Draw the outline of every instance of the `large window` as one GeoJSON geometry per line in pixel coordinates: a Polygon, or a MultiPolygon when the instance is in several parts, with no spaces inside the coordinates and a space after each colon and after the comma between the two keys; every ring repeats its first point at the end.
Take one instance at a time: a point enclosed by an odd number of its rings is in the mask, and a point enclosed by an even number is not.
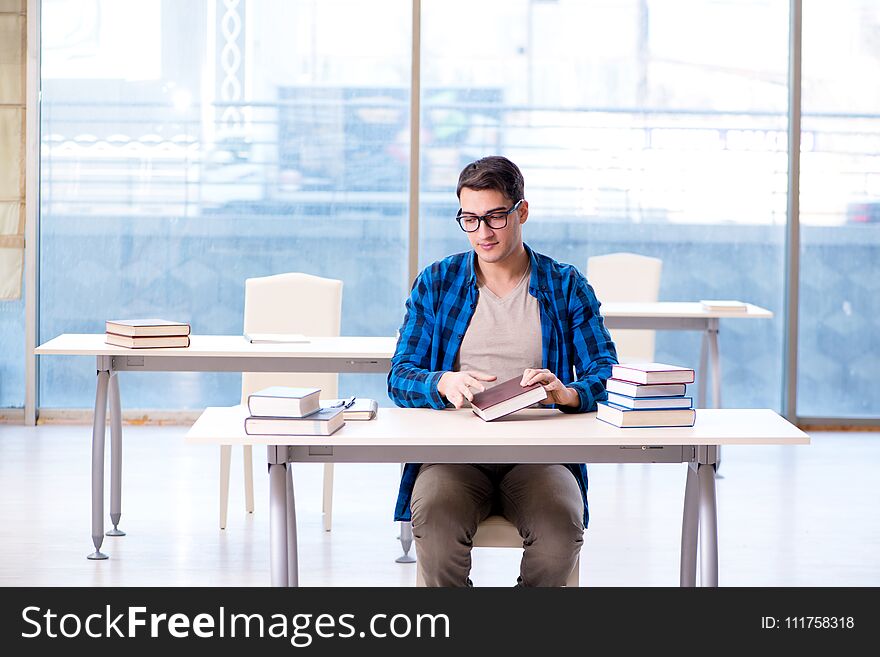
{"type": "Polygon", "coordinates": [[[25,386],[23,349],[24,341],[24,304],[22,290],[25,160],[25,77],[24,70],[25,26],[24,3],[20,0],[0,0],[0,163],[0,264],[0,408],[24,406],[25,386]]]}
{"type": "MultiPolygon", "coordinates": [[[[660,300],[739,298],[775,311],[773,321],[722,321],[724,406],[779,407],[781,397],[782,309],[782,263],[786,202],[786,89],[788,4],[768,2],[531,1],[424,0],[423,5],[422,105],[423,117],[420,259],[422,265],[469,247],[453,219],[456,211],[455,184],[462,165],[491,152],[506,155],[523,168],[531,216],[524,229],[524,239],[538,250],[584,270],[589,256],[625,250],[663,259],[660,300]]],[[[656,360],[696,366],[699,356],[699,334],[659,331],[656,340],[656,360]]]]}
{"type": "MultiPolygon", "coordinates": [[[[236,334],[241,332],[245,278],[298,270],[344,280],[342,333],[350,335],[394,334],[406,291],[408,141],[410,60],[410,3],[406,0],[363,3],[353,0],[95,1],[45,0],[43,6],[41,290],[41,339],[64,333],[101,332],[106,318],[156,316],[191,322],[195,334],[236,334]]],[[[229,373],[141,374],[124,378],[123,401],[129,408],[186,409],[238,402],[241,377],[229,373]]],[[[93,403],[94,371],[83,359],[49,358],[41,362],[42,407],[88,407],[93,403]]],[[[385,399],[383,375],[357,382],[357,393],[385,399]]],[[[341,393],[353,385],[346,376],[340,382],[341,393]]]]}
{"type": "Polygon", "coordinates": [[[831,4],[814,0],[804,2],[801,188],[801,226],[799,339],[797,415],[819,417],[880,417],[880,389],[876,384],[880,363],[880,84],[880,8],[876,3],[853,0],[831,4]]]}
{"type": "MultiPolygon", "coordinates": [[[[238,333],[241,329],[245,278],[294,270],[343,279],[343,334],[392,335],[399,324],[409,286],[407,262],[414,248],[421,266],[468,247],[454,221],[456,176],[467,162],[491,153],[506,154],[523,168],[531,214],[524,235],[533,248],[583,269],[590,256],[626,250],[663,259],[659,300],[739,298],[773,310],[773,320],[722,320],[724,406],[781,407],[784,332],[783,263],[787,198],[788,3],[771,0],[421,0],[419,196],[416,214],[408,208],[412,0],[42,0],[41,208],[39,340],[67,332],[100,332],[107,318],[157,315],[191,322],[196,333],[238,333]],[[419,244],[408,244],[409,216],[419,222],[419,244]]],[[[798,368],[797,414],[810,417],[879,417],[880,393],[872,384],[880,362],[880,112],[880,10],[871,2],[804,0],[798,368]]],[[[194,409],[238,400],[239,378],[231,373],[126,376],[122,393],[127,408],[194,409]]],[[[24,303],[0,301],[0,406],[21,406],[24,398],[24,303]]],[[[91,407],[94,375],[81,358],[43,358],[39,382],[41,407],[91,407]]],[[[657,332],[655,360],[697,366],[699,334],[657,332]]],[[[384,375],[343,375],[339,387],[386,400],[384,375]]],[[[1,96],[0,113],[16,102],[1,96]]]]}

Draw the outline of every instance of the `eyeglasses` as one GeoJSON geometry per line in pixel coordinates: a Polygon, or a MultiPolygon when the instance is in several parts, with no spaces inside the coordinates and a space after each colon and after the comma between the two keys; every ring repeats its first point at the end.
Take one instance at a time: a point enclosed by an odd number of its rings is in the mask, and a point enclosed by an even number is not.
{"type": "Polygon", "coordinates": [[[491,229],[498,230],[505,228],[507,224],[509,215],[518,210],[524,199],[520,199],[508,211],[494,211],[485,215],[477,215],[469,213],[463,213],[461,208],[456,216],[457,221],[463,231],[468,233],[478,231],[481,221],[484,221],[491,229]]]}

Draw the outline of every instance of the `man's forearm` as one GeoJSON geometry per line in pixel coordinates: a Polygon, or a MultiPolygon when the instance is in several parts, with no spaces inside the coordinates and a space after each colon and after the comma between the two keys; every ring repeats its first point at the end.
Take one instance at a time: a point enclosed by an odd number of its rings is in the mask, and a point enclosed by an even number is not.
{"type": "Polygon", "coordinates": [[[577,391],[570,387],[566,387],[565,392],[567,396],[566,400],[557,405],[560,405],[578,408],[580,405],[580,397],[577,391]]]}
{"type": "Polygon", "coordinates": [[[442,373],[429,371],[411,364],[394,364],[389,374],[388,381],[388,393],[390,398],[396,405],[404,407],[430,407],[440,409],[445,408],[445,402],[437,392],[436,381],[442,373]]]}

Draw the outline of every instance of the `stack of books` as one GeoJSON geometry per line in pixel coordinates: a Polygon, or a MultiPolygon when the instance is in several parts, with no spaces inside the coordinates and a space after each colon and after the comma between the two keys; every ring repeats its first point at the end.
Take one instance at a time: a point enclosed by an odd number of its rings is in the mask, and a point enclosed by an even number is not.
{"type": "Polygon", "coordinates": [[[189,347],[191,326],[187,323],[156,319],[128,319],[126,320],[107,320],[105,324],[106,335],[104,343],[129,348],[148,348],[189,347]]]}
{"type": "Polygon", "coordinates": [[[272,386],[248,395],[247,401],[249,414],[244,423],[246,435],[331,435],[345,424],[344,409],[342,405],[329,408],[320,408],[320,388],[303,388],[283,386],[272,386]]]}
{"type": "Polygon", "coordinates": [[[611,378],[606,383],[608,401],[598,402],[597,418],[618,427],[667,427],[694,426],[695,414],[692,397],[685,396],[686,384],[695,382],[695,373],[693,369],[658,363],[639,363],[613,366],[611,378]]]}

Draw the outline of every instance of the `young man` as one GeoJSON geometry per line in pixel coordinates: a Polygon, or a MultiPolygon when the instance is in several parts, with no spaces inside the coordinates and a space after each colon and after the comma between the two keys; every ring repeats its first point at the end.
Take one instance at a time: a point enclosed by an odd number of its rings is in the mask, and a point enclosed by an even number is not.
{"type": "MultiPolygon", "coordinates": [[[[495,155],[472,162],[460,174],[457,190],[461,208],[455,218],[469,240],[472,250],[436,262],[420,273],[412,288],[388,379],[389,396],[398,406],[443,409],[450,405],[460,408],[493,384],[519,375],[523,386],[539,381],[547,392],[546,404],[572,414],[595,410],[597,400],[605,399],[605,383],[618,356],[604,324],[594,292],[577,269],[532,251],[523,241],[522,228],[529,216],[522,175],[515,163],[495,155]]],[[[566,582],[580,550],[588,518],[586,465],[522,464],[518,465],[406,464],[401,482],[394,520],[411,520],[420,565],[427,586],[469,586],[472,539],[480,522],[493,512],[501,514],[518,528],[525,546],[518,583],[525,586],[561,586],[566,582]]]]}

